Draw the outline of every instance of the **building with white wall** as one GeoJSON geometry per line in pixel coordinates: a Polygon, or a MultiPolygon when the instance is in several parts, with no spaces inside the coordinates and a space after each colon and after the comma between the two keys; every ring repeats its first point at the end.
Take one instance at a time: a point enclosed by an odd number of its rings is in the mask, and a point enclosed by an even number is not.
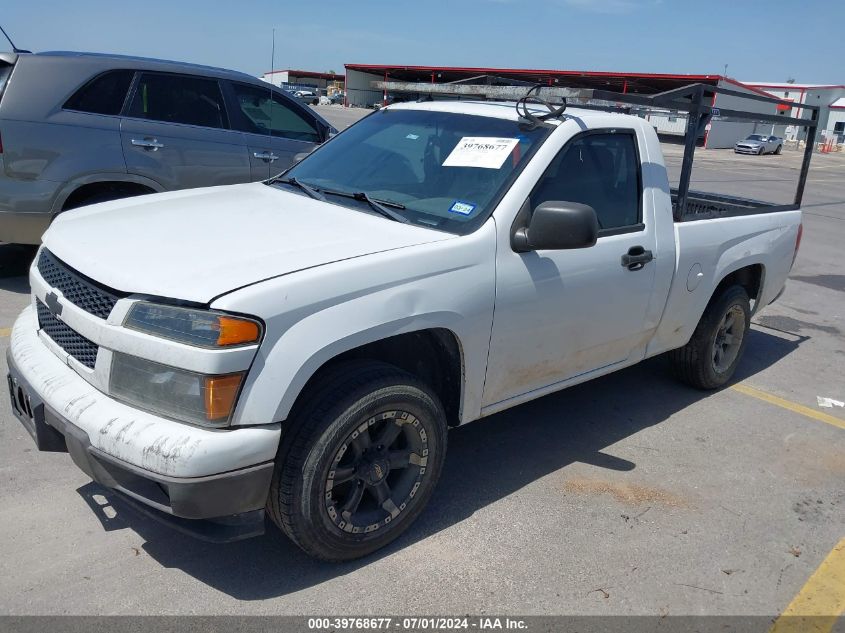
{"type": "Polygon", "coordinates": [[[336,84],[342,84],[346,78],[341,74],[288,69],[282,70],[273,70],[265,73],[260,76],[261,79],[279,87],[285,88],[291,86],[311,87],[320,90],[325,90],[328,86],[336,84]]]}
{"type": "Polygon", "coordinates": [[[828,129],[832,130],[834,137],[839,144],[845,143],[845,96],[834,102],[829,108],[830,112],[828,122],[828,129]]]}
{"type": "MultiPolygon", "coordinates": [[[[828,140],[838,134],[841,138],[845,133],[842,123],[845,119],[845,85],[809,84],[747,81],[744,84],[766,92],[778,98],[789,100],[795,103],[791,110],[791,116],[798,118],[809,118],[811,112],[801,106],[801,104],[819,106],[817,141],[828,140]]],[[[796,131],[796,137],[804,139],[803,131],[796,131]]],[[[793,131],[785,131],[787,136],[791,135],[793,131]]]]}

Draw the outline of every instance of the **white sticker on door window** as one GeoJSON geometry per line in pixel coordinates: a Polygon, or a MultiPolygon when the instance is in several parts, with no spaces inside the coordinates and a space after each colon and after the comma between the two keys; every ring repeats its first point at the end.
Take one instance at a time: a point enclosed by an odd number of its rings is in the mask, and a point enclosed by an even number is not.
{"type": "Polygon", "coordinates": [[[449,155],[443,163],[443,167],[472,167],[492,169],[499,169],[518,143],[520,139],[512,138],[480,137],[463,137],[449,155]]]}

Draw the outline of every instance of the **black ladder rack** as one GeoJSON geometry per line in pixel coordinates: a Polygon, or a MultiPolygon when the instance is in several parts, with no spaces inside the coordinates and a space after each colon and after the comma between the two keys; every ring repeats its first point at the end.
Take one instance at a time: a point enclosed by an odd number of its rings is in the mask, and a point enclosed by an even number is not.
{"type": "Polygon", "coordinates": [[[370,84],[379,90],[410,93],[433,98],[480,99],[502,101],[520,101],[532,90],[532,95],[550,102],[564,100],[575,107],[613,112],[636,113],[638,107],[687,113],[687,125],[683,139],[684,151],[678,188],[672,190],[673,212],[676,221],[694,220],[800,209],[814,147],[820,107],[758,94],[698,83],[651,95],[615,92],[601,89],[536,86],[419,83],[394,81],[375,81],[370,84]],[[799,126],[807,129],[805,149],[793,204],[775,204],[729,196],[690,191],[692,168],[697,141],[712,118],[717,117],[722,121],[749,121],[799,126]],[[786,116],[740,109],[715,107],[716,95],[736,97],[746,100],[796,108],[809,114],[809,118],[786,116]]]}

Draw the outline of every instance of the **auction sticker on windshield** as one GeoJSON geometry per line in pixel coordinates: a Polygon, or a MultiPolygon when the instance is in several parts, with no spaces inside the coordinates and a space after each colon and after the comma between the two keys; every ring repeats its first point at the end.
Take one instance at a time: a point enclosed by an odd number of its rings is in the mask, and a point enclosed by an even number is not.
{"type": "Polygon", "coordinates": [[[443,167],[472,167],[492,169],[499,169],[518,143],[520,139],[512,138],[480,137],[463,137],[449,155],[443,163],[443,167]]]}

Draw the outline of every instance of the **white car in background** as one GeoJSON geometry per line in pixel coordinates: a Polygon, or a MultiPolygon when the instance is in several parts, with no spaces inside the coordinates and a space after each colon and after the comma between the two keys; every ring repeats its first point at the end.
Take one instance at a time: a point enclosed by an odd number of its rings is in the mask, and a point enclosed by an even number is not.
{"type": "Polygon", "coordinates": [[[783,139],[779,137],[753,134],[735,144],[735,153],[762,155],[770,153],[777,154],[781,153],[783,145],[783,139]]]}

